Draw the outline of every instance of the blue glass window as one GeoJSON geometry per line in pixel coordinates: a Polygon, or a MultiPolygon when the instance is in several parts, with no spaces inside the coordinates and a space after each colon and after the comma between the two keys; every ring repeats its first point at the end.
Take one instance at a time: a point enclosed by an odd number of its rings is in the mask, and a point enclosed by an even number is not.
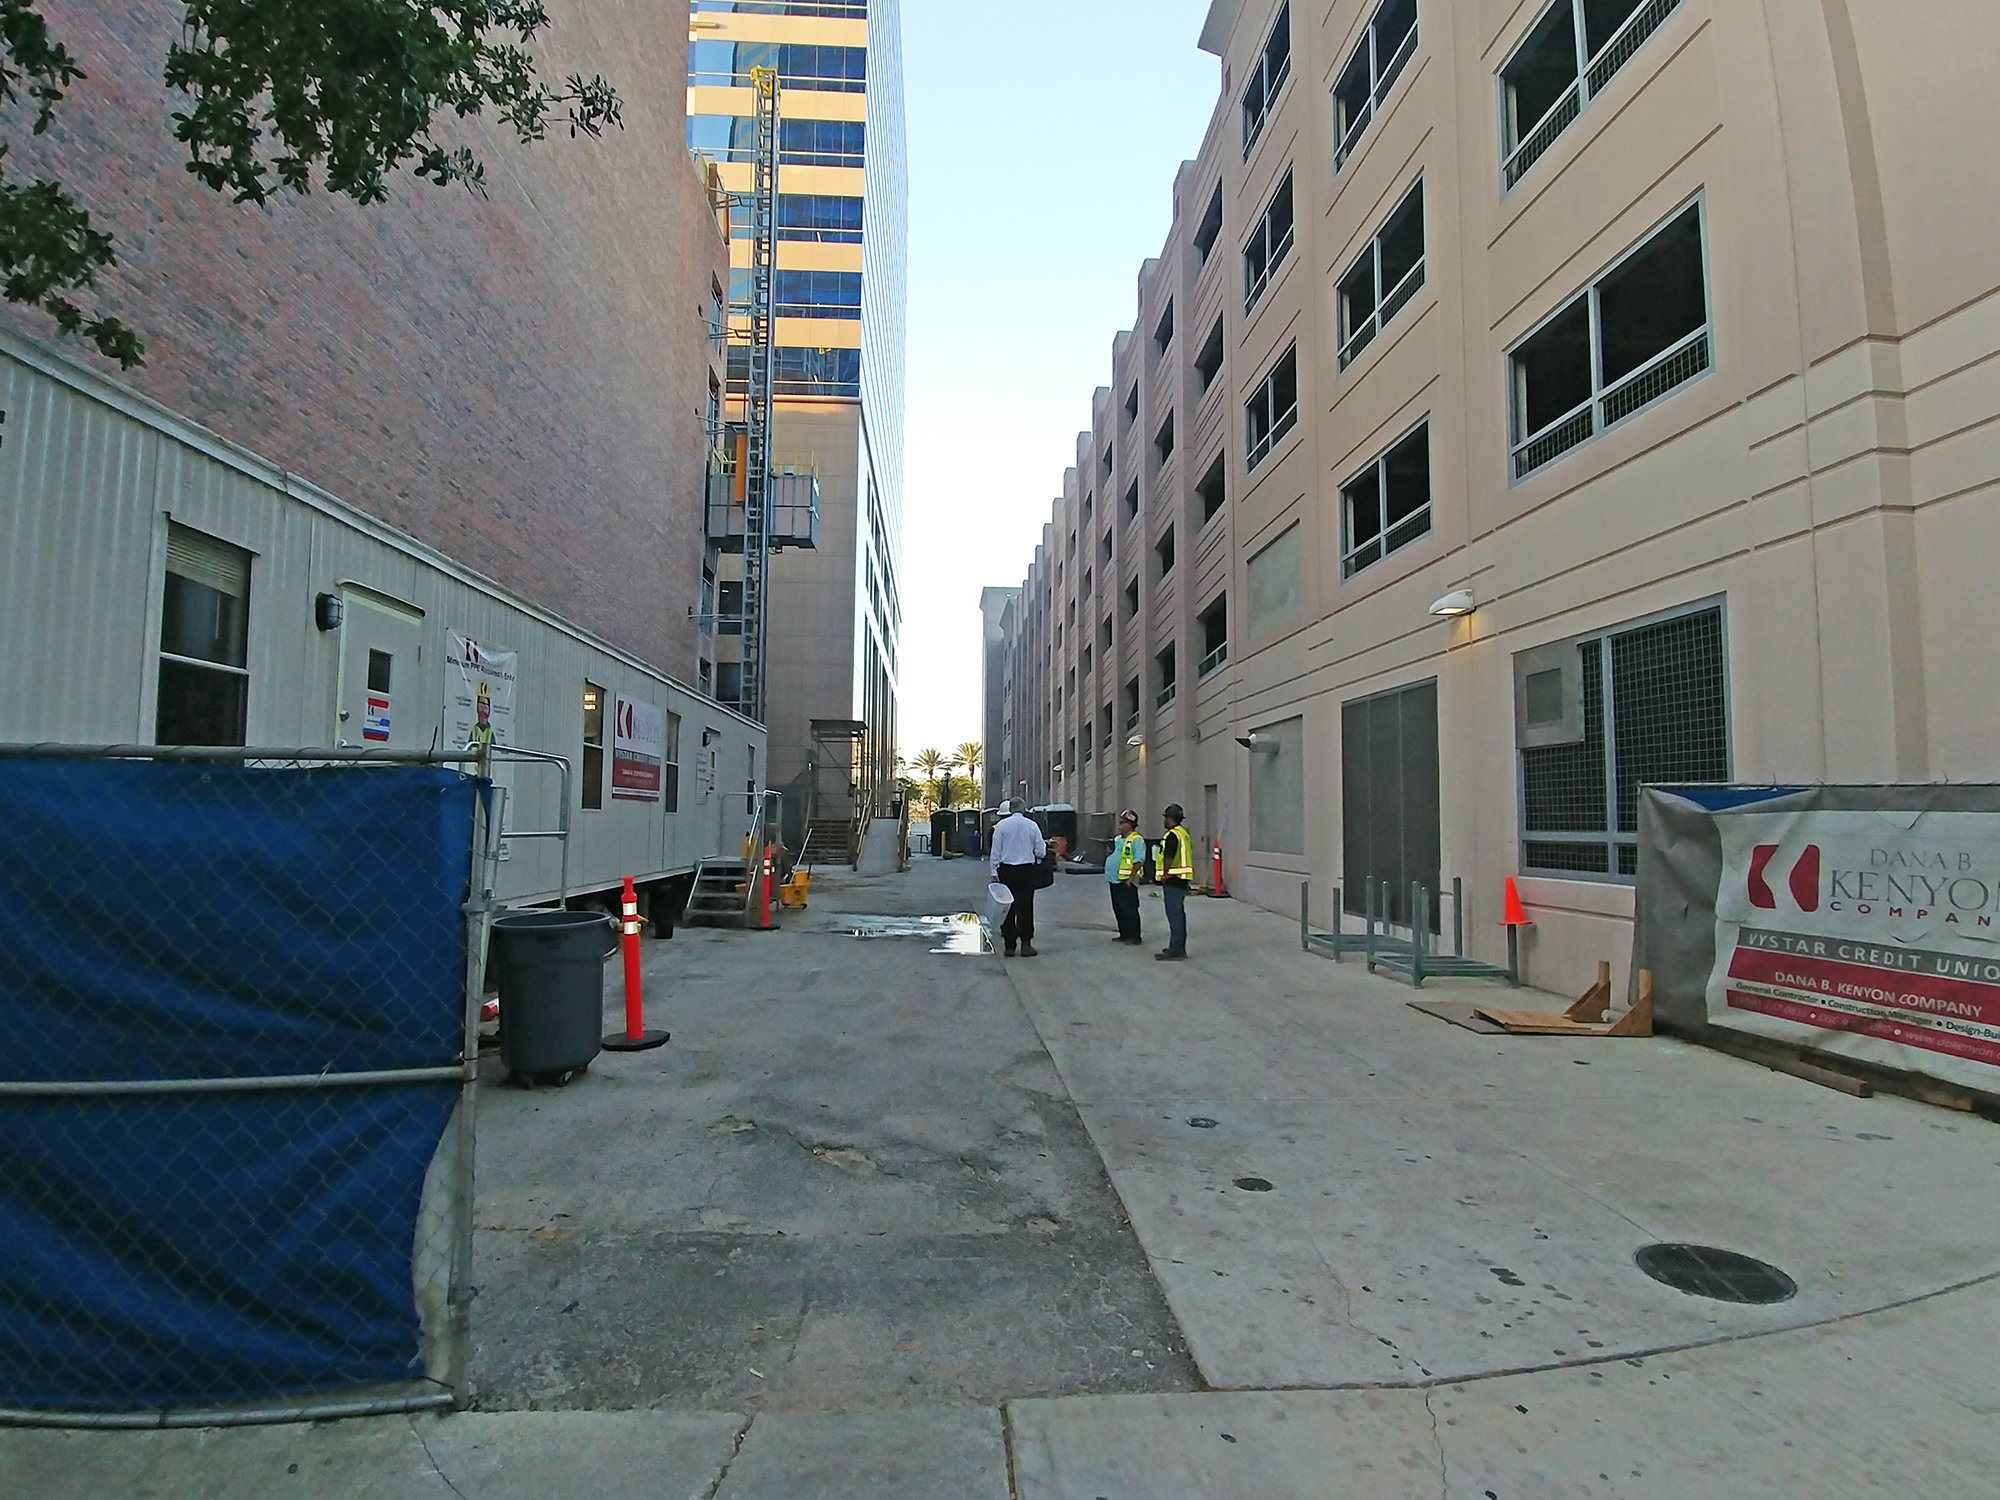
{"type": "MultiPolygon", "coordinates": [[[[822,349],[781,346],[774,350],[776,368],[774,372],[775,393],[782,396],[859,398],[860,351],[856,349],[822,349]]],[[[749,368],[749,349],[733,344],[728,351],[728,376],[731,395],[741,396],[747,387],[749,368]]]]}
{"type": "Polygon", "coordinates": [[[862,241],[863,218],[863,199],[857,196],[791,195],[780,193],[778,204],[778,239],[825,243],[858,243],[862,241]]]}
{"type": "Polygon", "coordinates": [[[864,161],[865,125],[858,121],[788,120],[780,121],[780,160],[782,164],[842,167],[861,167],[864,161]]]}
{"type": "Polygon", "coordinates": [[[703,12],[866,19],[867,0],[693,0],[691,10],[698,13],[703,12]]]}
{"type": "Polygon", "coordinates": [[[842,92],[865,92],[867,48],[697,39],[692,45],[689,82],[693,86],[750,87],[753,67],[775,68],[782,88],[842,92]]]}
{"type": "Polygon", "coordinates": [[[862,273],[819,270],[780,270],[777,274],[775,315],[779,317],[857,319],[861,316],[862,273]]]}
{"type": "Polygon", "coordinates": [[[753,158],[756,145],[756,121],[751,117],[720,115],[689,115],[687,123],[687,143],[690,150],[704,153],[719,161],[748,160],[753,158]]]}

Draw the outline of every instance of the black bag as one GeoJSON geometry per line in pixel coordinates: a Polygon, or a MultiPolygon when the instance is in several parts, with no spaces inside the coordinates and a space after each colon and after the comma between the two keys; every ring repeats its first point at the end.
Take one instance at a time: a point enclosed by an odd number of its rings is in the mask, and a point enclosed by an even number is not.
{"type": "Polygon", "coordinates": [[[1034,873],[1029,885],[1030,889],[1039,890],[1048,888],[1054,884],[1058,874],[1056,854],[1050,849],[1034,867],[1034,873]]]}

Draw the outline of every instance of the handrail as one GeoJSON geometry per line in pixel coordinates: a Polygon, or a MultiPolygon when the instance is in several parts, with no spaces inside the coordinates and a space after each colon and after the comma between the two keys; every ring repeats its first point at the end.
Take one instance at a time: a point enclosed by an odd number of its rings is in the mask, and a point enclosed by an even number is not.
{"type": "Polygon", "coordinates": [[[561,785],[559,823],[557,829],[516,831],[501,828],[499,840],[553,838],[560,841],[560,863],[558,907],[567,906],[571,820],[572,765],[567,757],[496,742],[485,749],[484,760],[496,759],[521,763],[554,765],[560,769],[561,785]]]}

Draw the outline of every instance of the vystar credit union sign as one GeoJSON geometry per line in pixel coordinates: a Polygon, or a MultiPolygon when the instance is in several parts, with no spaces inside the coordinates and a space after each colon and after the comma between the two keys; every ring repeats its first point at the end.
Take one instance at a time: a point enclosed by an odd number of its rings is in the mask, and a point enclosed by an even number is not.
{"type": "Polygon", "coordinates": [[[1717,955],[1707,994],[1709,1020],[1716,1025],[1940,1077],[1980,1090],[2000,1090],[2000,819],[1982,813],[1813,811],[1785,813],[1739,813],[1718,818],[1724,865],[1716,906],[1717,955]]]}

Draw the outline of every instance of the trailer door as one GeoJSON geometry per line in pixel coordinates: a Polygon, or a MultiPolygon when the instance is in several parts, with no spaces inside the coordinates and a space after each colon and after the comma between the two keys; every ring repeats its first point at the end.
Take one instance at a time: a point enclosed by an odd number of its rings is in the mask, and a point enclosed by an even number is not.
{"type": "Polygon", "coordinates": [[[429,749],[435,719],[421,679],[420,659],[423,613],[367,592],[348,588],[342,590],[341,652],[337,692],[335,742],[342,747],[417,750],[429,749]]]}

